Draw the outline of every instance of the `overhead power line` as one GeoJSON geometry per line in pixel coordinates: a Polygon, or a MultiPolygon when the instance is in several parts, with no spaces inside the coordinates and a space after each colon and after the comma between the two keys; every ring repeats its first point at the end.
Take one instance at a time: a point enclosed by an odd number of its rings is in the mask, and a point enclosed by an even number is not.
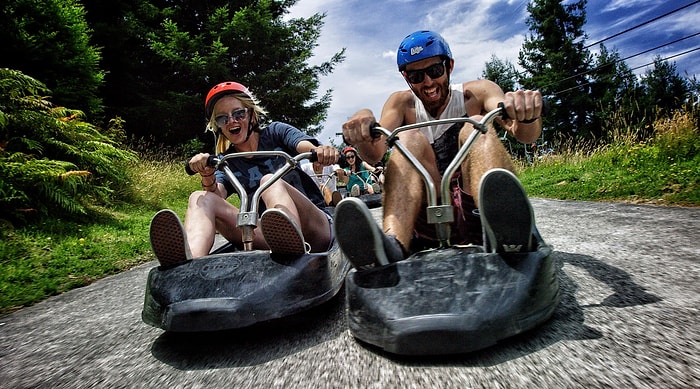
{"type": "MultiPolygon", "coordinates": [[[[645,50],[618,60],[602,64],[592,69],[570,76],[551,84],[545,86],[545,88],[551,86],[555,84],[559,84],[574,78],[588,74],[592,73],[606,66],[616,64],[638,56],[679,42],[696,36],[700,35],[700,32],[699,32],[665,43],[657,46],[653,48],[645,50]]],[[[635,70],[641,67],[649,66],[647,64],[630,70],[635,70]]],[[[676,56],[681,55],[686,53],[684,52],[676,56]]],[[[674,58],[674,56],[668,58],[674,58]]]]}
{"type": "MultiPolygon", "coordinates": [[[[700,31],[699,32],[674,40],[620,59],[600,65],[594,68],[573,75],[549,84],[539,89],[547,88],[556,84],[560,84],[565,81],[597,71],[603,67],[613,65],[652,51],[665,47],[696,36],[700,35],[700,31]]],[[[586,49],[616,37],[656,21],[694,5],[700,2],[700,0],[697,0],[649,20],[608,37],[595,42],[584,47],[586,49]]],[[[700,48],[691,49],[662,59],[663,61],[674,58],[699,50],[700,48]]],[[[559,94],[591,84],[593,82],[589,82],[569,88],[553,93],[555,95],[559,94]]],[[[653,64],[655,62],[651,62],[631,69],[633,71],[653,64]]]]}
{"type": "Polygon", "coordinates": [[[623,61],[624,61],[637,56],[665,47],[693,37],[699,35],[700,35],[700,32],[698,32],[675,40],[670,42],[668,42],[650,49],[646,50],[619,60],[619,61],[616,62],[623,61]]]}
{"type": "MultiPolygon", "coordinates": [[[[700,50],[700,47],[695,47],[697,48],[690,49],[680,53],[663,58],[662,61],[666,61],[686,54],[700,50]]],[[[654,62],[651,62],[631,69],[631,70],[635,70],[654,64],[654,62]]]]}
{"type": "Polygon", "coordinates": [[[616,37],[636,29],[668,16],[679,11],[689,7],[695,4],[700,3],[700,0],[697,0],[693,2],[674,10],[667,12],[667,13],[649,20],[620,32],[608,37],[595,42],[584,47],[585,48],[589,48],[616,37]]]}
{"type": "MultiPolygon", "coordinates": [[[[683,52],[660,59],[661,61],[665,61],[693,52],[700,50],[700,47],[695,47],[697,48],[690,49],[683,52]]],[[[568,88],[564,90],[558,91],[551,94],[556,95],[563,93],[580,88],[586,86],[591,85],[595,83],[595,80],[587,83],[568,88]]],[[[653,64],[656,62],[650,62],[643,65],[641,65],[629,70],[636,70],[653,64]]]]}

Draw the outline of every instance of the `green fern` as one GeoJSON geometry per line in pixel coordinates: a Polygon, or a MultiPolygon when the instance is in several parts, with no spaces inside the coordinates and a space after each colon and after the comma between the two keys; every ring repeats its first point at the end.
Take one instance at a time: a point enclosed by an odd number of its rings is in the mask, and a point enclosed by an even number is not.
{"type": "Polygon", "coordinates": [[[127,180],[127,164],[137,160],[136,152],[121,148],[118,142],[122,121],[118,119],[113,121],[117,129],[104,131],[94,125],[84,121],[84,114],[80,111],[64,107],[55,107],[42,96],[50,93],[42,83],[14,70],[0,68],[0,179],[2,183],[0,187],[0,219],[20,219],[29,212],[44,216],[59,213],[64,216],[75,216],[84,215],[88,206],[93,202],[110,203],[112,194],[124,192],[119,190],[127,180]]]}

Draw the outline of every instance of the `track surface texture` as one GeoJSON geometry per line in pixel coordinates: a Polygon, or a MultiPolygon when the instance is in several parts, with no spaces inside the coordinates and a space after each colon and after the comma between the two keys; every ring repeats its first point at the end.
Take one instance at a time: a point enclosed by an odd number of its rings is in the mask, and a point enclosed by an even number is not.
{"type": "MultiPolygon", "coordinates": [[[[246,388],[584,388],[673,388],[700,387],[700,327],[697,322],[700,299],[698,272],[700,259],[700,208],[676,208],[613,203],[579,202],[532,199],[538,227],[545,240],[554,246],[563,299],[551,320],[541,327],[484,350],[464,355],[400,358],[356,342],[345,325],[343,293],[324,306],[297,317],[242,330],[200,334],[173,334],[148,326],[140,318],[147,274],[155,261],[58,296],[0,318],[0,381],[3,388],[113,388],[211,388],[215,387],[246,388]]],[[[380,208],[371,211],[379,220],[380,208]]]]}

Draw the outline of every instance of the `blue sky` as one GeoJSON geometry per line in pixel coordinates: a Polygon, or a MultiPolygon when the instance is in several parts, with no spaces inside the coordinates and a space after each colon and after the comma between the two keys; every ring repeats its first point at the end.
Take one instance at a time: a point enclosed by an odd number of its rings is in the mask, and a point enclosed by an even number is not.
{"type": "MultiPolygon", "coordinates": [[[[342,139],[334,134],[341,131],[341,124],[358,109],[369,108],[378,116],[384,103],[391,92],[408,88],[396,67],[396,49],[403,38],[414,30],[427,29],[439,32],[449,43],[455,58],[454,83],[479,78],[491,55],[517,64],[517,55],[528,32],[525,22],[527,0],[301,0],[290,9],[289,17],[308,17],[316,13],[326,13],[324,24],[312,64],[326,60],[342,48],[346,48],[346,58],[330,76],[321,78],[321,91],[333,88],[333,100],[323,132],[316,137],[323,143],[329,143],[330,138],[338,145],[342,139]]],[[[695,0],[589,0],[586,11],[587,23],[583,30],[588,34],[587,45],[603,39],[690,3],[695,0]]],[[[700,32],[697,22],[700,18],[700,2],[681,11],[603,43],[610,49],[615,49],[624,58],[686,36],[700,32]]],[[[668,57],[700,46],[700,35],[670,46],[627,60],[627,64],[633,68],[652,62],[655,56],[668,57]]],[[[673,59],[680,74],[700,75],[700,50],[673,59]]],[[[644,73],[649,67],[634,70],[639,74],[644,73]]],[[[589,50],[596,53],[597,45],[589,50]]]]}

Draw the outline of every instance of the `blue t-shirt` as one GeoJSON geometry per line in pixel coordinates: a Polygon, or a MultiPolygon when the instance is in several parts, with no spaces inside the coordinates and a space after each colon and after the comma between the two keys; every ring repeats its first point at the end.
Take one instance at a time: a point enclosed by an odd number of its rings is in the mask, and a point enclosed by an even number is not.
{"type": "MultiPolygon", "coordinates": [[[[227,161],[228,166],[244,188],[250,198],[260,185],[260,181],[263,176],[274,172],[287,162],[283,157],[275,156],[265,156],[250,158],[233,158],[227,161]]],[[[315,138],[309,136],[293,126],[279,122],[272,122],[261,128],[257,151],[283,151],[292,156],[298,155],[296,148],[301,141],[306,140],[317,146],[320,144],[315,138]]],[[[316,205],[320,208],[324,207],[325,203],[319,188],[308,175],[304,173],[298,165],[296,168],[286,174],[283,179],[303,193],[316,205]]],[[[229,195],[237,192],[234,187],[221,171],[217,171],[217,181],[224,184],[229,195]]],[[[259,212],[265,211],[265,205],[261,202],[259,212]]],[[[232,145],[231,147],[224,155],[235,152],[232,145]]]]}

